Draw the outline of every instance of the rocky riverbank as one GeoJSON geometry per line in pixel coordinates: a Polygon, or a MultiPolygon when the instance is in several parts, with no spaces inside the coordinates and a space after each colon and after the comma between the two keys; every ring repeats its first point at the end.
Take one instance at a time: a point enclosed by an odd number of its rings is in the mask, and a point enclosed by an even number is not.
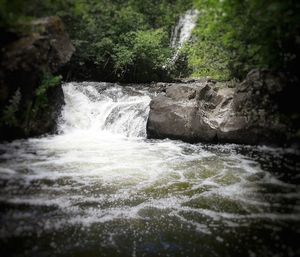
{"type": "Polygon", "coordinates": [[[287,91],[296,91],[295,85],[283,74],[277,73],[266,70],[254,70],[249,73],[244,81],[232,86],[227,83],[215,82],[207,80],[190,82],[184,83],[164,84],[165,90],[152,100],[150,106],[150,112],[147,126],[148,138],[165,138],[178,139],[193,143],[197,142],[251,144],[273,144],[282,145],[288,142],[295,140],[296,127],[293,121],[282,110],[279,99],[285,96],[287,91]]]}
{"type": "MultiPolygon", "coordinates": [[[[177,139],[193,143],[200,142],[219,143],[256,144],[271,144],[282,145],[299,141],[299,108],[297,102],[298,82],[286,74],[264,70],[252,70],[241,83],[219,82],[204,79],[166,83],[155,83],[144,85],[140,85],[150,92],[157,94],[151,102],[147,128],[148,138],[166,138],[177,139]]],[[[47,17],[32,22],[27,25],[29,29],[26,33],[11,35],[5,41],[1,41],[0,82],[0,105],[1,109],[0,126],[0,140],[12,139],[40,135],[47,133],[54,132],[57,118],[64,102],[63,95],[58,74],[63,73],[70,68],[69,63],[75,49],[65,31],[63,22],[57,17],[47,17]]]]}
{"type": "Polygon", "coordinates": [[[60,18],[53,16],[35,20],[25,25],[22,33],[16,33],[9,37],[1,43],[0,82],[0,140],[39,135],[53,131],[55,127],[57,115],[60,113],[60,108],[63,103],[63,94],[60,85],[60,76],[54,75],[60,73],[60,69],[68,63],[75,49],[70,40],[68,35],[65,31],[64,25],[60,18]]]}

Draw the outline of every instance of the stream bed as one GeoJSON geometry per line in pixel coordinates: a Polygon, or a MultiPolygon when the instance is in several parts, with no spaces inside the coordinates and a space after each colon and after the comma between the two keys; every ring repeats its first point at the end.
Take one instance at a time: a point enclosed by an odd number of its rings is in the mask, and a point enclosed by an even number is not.
{"type": "Polygon", "coordinates": [[[59,134],[0,144],[0,256],[109,256],[186,256],[300,256],[300,218],[300,154],[296,150],[258,146],[192,144],[168,140],[151,140],[146,138],[146,125],[151,94],[143,88],[109,86],[105,83],[86,83],[66,83],[63,88],[66,103],[58,121],[59,134]]]}

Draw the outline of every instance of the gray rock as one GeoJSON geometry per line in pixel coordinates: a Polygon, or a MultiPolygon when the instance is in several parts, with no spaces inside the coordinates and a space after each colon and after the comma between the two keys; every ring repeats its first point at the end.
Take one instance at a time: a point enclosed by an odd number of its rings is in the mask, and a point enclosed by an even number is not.
{"type": "Polygon", "coordinates": [[[164,138],[179,139],[190,142],[215,142],[249,144],[279,144],[286,140],[286,134],[287,124],[282,123],[278,117],[278,111],[273,96],[282,90],[285,86],[284,80],[282,76],[266,70],[255,70],[250,72],[245,80],[234,88],[226,86],[226,83],[220,83],[214,84],[207,81],[173,84],[167,88],[165,96],[159,96],[153,99],[150,105],[150,112],[147,125],[148,138],[164,138]]]}
{"type": "Polygon", "coordinates": [[[148,136],[156,138],[164,138],[166,137],[174,139],[181,139],[189,142],[200,141],[198,140],[210,142],[215,136],[215,132],[211,130],[209,124],[204,121],[206,120],[202,118],[196,101],[177,101],[173,99],[169,98],[165,96],[159,96],[152,101],[150,106],[151,110],[147,125],[148,131],[148,136]]]}
{"type": "Polygon", "coordinates": [[[187,100],[191,100],[195,98],[196,96],[196,89],[198,89],[191,85],[181,84],[177,84],[177,86],[176,87],[172,86],[167,88],[166,91],[166,96],[174,100],[180,101],[187,100]]]}

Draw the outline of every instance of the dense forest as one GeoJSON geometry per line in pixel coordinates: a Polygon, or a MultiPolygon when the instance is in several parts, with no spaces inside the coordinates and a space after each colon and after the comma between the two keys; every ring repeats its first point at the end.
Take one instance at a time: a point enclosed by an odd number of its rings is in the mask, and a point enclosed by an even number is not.
{"type": "Polygon", "coordinates": [[[269,0],[265,1],[255,0],[149,0],[49,0],[42,1],[34,0],[1,0],[0,4],[1,58],[0,69],[1,105],[4,109],[1,120],[5,126],[22,128],[21,134],[30,134],[34,127],[40,126],[29,124],[38,118],[44,119],[44,111],[49,107],[46,95],[50,94],[48,90],[63,81],[83,81],[140,82],[175,81],[179,79],[195,79],[204,78],[223,82],[228,81],[234,86],[236,82],[243,81],[252,69],[273,71],[276,75],[283,74],[285,83],[290,85],[277,99],[278,107],[283,114],[280,120],[291,119],[296,128],[299,127],[300,119],[297,104],[298,73],[300,48],[300,18],[299,13],[300,3],[293,0],[269,0]],[[187,41],[179,47],[173,44],[176,29],[181,19],[191,10],[197,10],[196,23],[187,41]],[[43,17],[52,17],[52,28],[45,28],[43,17]],[[61,53],[50,50],[54,41],[65,51],[61,53]],[[61,39],[55,38],[55,33],[61,34],[61,39]],[[289,104],[284,103],[289,98],[289,104]],[[18,45],[13,44],[19,40],[18,45]]]}
{"type": "Polygon", "coordinates": [[[47,256],[155,257],[159,256],[186,257],[212,256],[217,257],[295,257],[300,256],[300,109],[299,101],[300,81],[300,0],[0,0],[0,257],[20,257],[47,256]]]}
{"type": "Polygon", "coordinates": [[[300,25],[299,17],[300,2],[293,0],[269,0],[265,1],[253,0],[224,0],[154,0],[117,0],[113,1],[103,0],[48,0],[44,1],[32,0],[0,0],[1,20],[1,31],[7,33],[21,33],[31,28],[25,25],[32,19],[49,15],[58,15],[63,19],[76,50],[73,58],[69,75],[81,79],[89,79],[137,81],[156,81],[179,76],[188,77],[209,77],[221,80],[226,80],[234,78],[241,79],[253,68],[269,68],[297,73],[300,40],[299,35],[300,25]],[[180,16],[187,10],[195,7],[200,12],[198,22],[191,41],[182,48],[176,65],[170,65],[168,61],[174,53],[174,49],[170,47],[170,40],[174,27],[180,16]]]}

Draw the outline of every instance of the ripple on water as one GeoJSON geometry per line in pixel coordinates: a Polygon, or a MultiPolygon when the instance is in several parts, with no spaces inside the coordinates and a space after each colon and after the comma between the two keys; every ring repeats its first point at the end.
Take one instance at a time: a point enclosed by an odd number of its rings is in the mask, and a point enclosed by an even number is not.
{"type": "MultiPolygon", "coordinates": [[[[75,98],[67,99],[68,105],[63,114],[73,113],[62,126],[66,131],[60,135],[24,140],[17,140],[11,143],[0,144],[0,201],[1,215],[0,241],[4,247],[0,251],[0,256],[6,256],[12,248],[14,256],[54,255],[97,256],[199,256],[199,252],[205,256],[296,256],[300,254],[298,245],[292,240],[298,237],[300,232],[300,188],[296,178],[299,173],[299,153],[287,149],[230,145],[192,145],[177,141],[163,140],[148,140],[138,136],[139,130],[134,130],[134,138],[118,132],[128,130],[127,119],[134,118],[135,113],[128,109],[126,103],[136,101],[139,110],[146,108],[150,98],[146,96],[142,99],[127,99],[119,88],[107,93],[105,100],[111,102],[109,110],[113,111],[114,102],[123,98],[126,114],[122,113],[119,125],[111,124],[111,117],[108,125],[113,131],[99,130],[106,120],[94,121],[101,113],[94,108],[99,105],[104,106],[98,91],[91,87],[77,93],[75,98]],[[76,122],[82,115],[89,117],[90,127],[86,129],[85,124],[76,122]],[[89,105],[82,109],[77,106],[80,102],[89,105]],[[72,128],[72,122],[76,123],[76,129],[72,128]],[[18,242],[18,246],[14,247],[14,242],[18,242]]],[[[146,119],[142,119],[133,125],[141,127],[145,126],[146,119]]],[[[74,86],[70,85],[66,89],[74,93],[74,86]]]]}
{"type": "MultiPolygon", "coordinates": [[[[286,223],[298,224],[294,229],[287,227],[295,233],[299,233],[300,211],[300,204],[299,186],[282,181],[268,171],[262,169],[259,162],[239,153],[238,146],[222,146],[190,145],[180,142],[166,140],[162,141],[134,139],[130,140],[120,137],[111,144],[107,136],[91,142],[83,134],[79,141],[66,144],[70,135],[61,135],[25,141],[18,141],[0,146],[6,151],[1,157],[0,171],[1,189],[0,203],[3,210],[1,217],[3,224],[0,235],[2,239],[11,237],[18,238],[31,237],[38,235],[43,238],[47,234],[65,232],[80,227],[85,230],[98,229],[104,236],[110,234],[110,238],[118,247],[124,239],[121,235],[125,230],[139,234],[146,233],[140,237],[144,238],[146,234],[171,233],[171,238],[178,236],[177,229],[185,235],[188,231],[195,236],[199,234],[204,238],[218,235],[227,229],[229,235],[246,227],[256,227],[244,234],[256,233],[259,226],[274,233],[273,229],[286,230],[286,223]],[[148,223],[148,229],[143,233],[141,223],[148,223]]],[[[175,240],[178,247],[184,252],[184,243],[175,240]]],[[[165,239],[167,244],[175,244],[173,239],[165,239]]],[[[154,248],[160,249],[157,242],[152,242],[154,248]]],[[[224,235],[217,240],[228,241],[224,235]]],[[[75,232],[72,236],[73,240],[78,239],[75,232]]]]}

